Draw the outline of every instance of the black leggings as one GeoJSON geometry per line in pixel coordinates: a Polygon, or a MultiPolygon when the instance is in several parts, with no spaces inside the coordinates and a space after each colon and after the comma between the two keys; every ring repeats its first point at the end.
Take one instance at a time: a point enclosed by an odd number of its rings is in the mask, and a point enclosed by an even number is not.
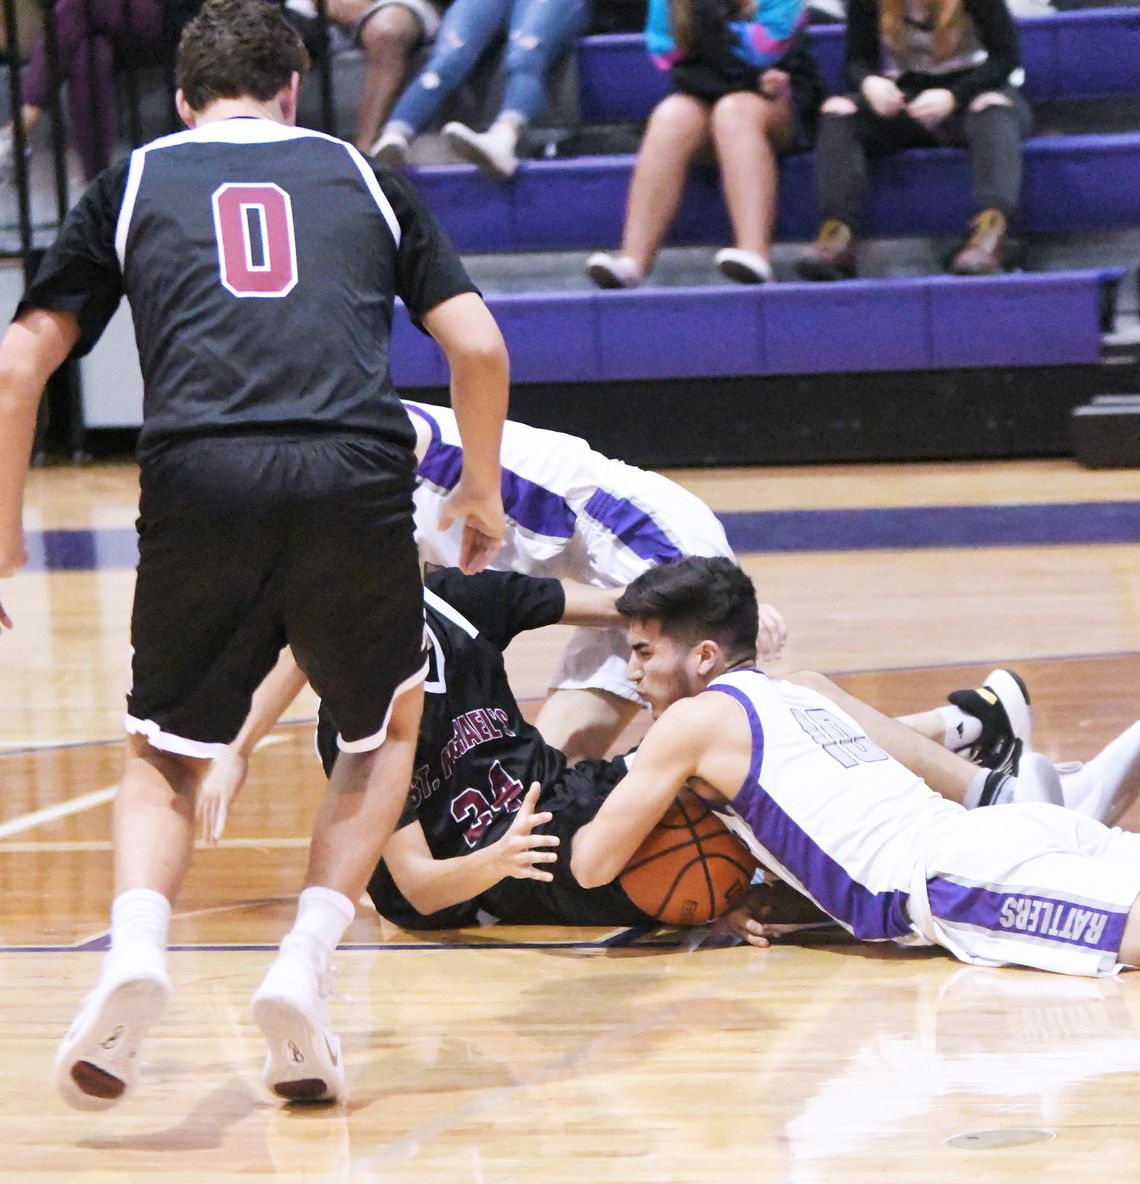
{"type": "Polygon", "coordinates": [[[997,208],[1009,219],[1018,209],[1022,179],[1022,137],[1028,126],[1028,109],[1017,94],[1013,106],[992,105],[979,112],[967,111],[952,114],[935,134],[905,114],[888,119],[877,115],[859,98],[855,115],[822,114],[815,155],[817,199],[821,220],[838,219],[854,229],[859,225],[867,179],[867,161],[870,156],[886,155],[911,147],[930,147],[963,143],[969,148],[972,170],[972,189],[976,209],[997,208]]]}

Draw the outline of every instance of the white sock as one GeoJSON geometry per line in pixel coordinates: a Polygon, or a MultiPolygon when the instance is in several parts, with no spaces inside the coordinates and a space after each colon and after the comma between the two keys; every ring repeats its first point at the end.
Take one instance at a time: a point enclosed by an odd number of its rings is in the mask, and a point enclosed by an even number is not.
{"type": "Polygon", "coordinates": [[[943,746],[952,751],[957,751],[974,743],[982,734],[982,722],[976,717],[964,712],[957,706],[951,704],[934,709],[944,725],[944,733],[943,746]]]}
{"type": "Polygon", "coordinates": [[[355,915],[355,907],[347,897],[336,891],[325,887],[313,886],[304,889],[299,898],[296,918],[289,936],[305,936],[316,941],[328,957],[337,946],[355,915]]]}
{"type": "Polygon", "coordinates": [[[139,888],[120,893],[113,901],[111,911],[111,942],[110,957],[122,953],[133,945],[141,943],[165,952],[168,942],[168,929],[172,910],[170,901],[156,890],[139,888]]]}

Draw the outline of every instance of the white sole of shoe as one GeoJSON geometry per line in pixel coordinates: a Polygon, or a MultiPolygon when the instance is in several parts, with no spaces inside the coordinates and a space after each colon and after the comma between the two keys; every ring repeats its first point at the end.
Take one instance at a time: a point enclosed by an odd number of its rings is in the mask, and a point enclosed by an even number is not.
{"type": "Polygon", "coordinates": [[[148,976],[124,981],[113,988],[95,1006],[85,1004],[60,1046],[55,1063],[56,1083],[65,1101],[75,1109],[94,1111],[106,1110],[121,1102],[133,1089],[137,1075],[135,1060],[144,1037],[166,1008],[171,991],[168,980],[148,976]]]}
{"type": "Polygon", "coordinates": [[[1008,671],[997,669],[985,678],[983,685],[987,687],[998,697],[1009,719],[1014,738],[1022,740],[1024,749],[1029,750],[1032,746],[1032,712],[1023,689],[1008,671]]]}
{"type": "Polygon", "coordinates": [[[286,999],[268,996],[253,1000],[253,1017],[268,1044],[268,1055],[263,1075],[266,1086],[277,1096],[289,1102],[328,1103],[337,1101],[344,1093],[343,1073],[341,1069],[339,1040],[333,1034],[330,1041],[318,1026],[314,1026],[302,1010],[286,999]]]}

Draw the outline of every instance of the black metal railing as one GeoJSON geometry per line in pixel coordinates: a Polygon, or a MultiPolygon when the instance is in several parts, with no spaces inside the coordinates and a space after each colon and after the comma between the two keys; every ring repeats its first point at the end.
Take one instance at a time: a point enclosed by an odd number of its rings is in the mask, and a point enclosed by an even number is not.
{"type": "MultiPolygon", "coordinates": [[[[108,160],[180,126],[174,103],[174,55],[181,24],[197,7],[193,0],[164,0],[164,26],[160,42],[144,59],[137,53],[124,54],[114,62],[117,142],[106,144],[105,92],[99,85],[98,47],[92,35],[76,50],[86,54],[88,93],[80,97],[71,90],[78,82],[67,77],[60,51],[60,15],[53,0],[39,0],[40,29],[26,0],[0,0],[6,38],[12,160],[10,183],[0,198],[0,259],[20,262],[25,288],[81,188],[74,187],[69,166],[70,138],[63,91],[68,87],[68,106],[89,103],[96,156],[108,160]],[[49,130],[27,128],[24,118],[23,83],[31,54],[42,54],[48,80],[41,115],[49,130]],[[147,119],[144,110],[160,92],[163,100],[147,119]],[[34,142],[36,163],[32,168],[30,148],[34,142]]],[[[38,459],[83,458],[85,430],[78,367],[67,363],[49,382],[41,412],[36,448],[38,459]]],[[[329,30],[325,0],[314,0],[317,16],[301,29],[311,54],[319,97],[318,127],[336,135],[336,125],[329,30]]],[[[129,43],[137,0],[121,0],[123,44],[129,43]]],[[[85,29],[97,29],[93,0],[81,0],[85,29]]]]}

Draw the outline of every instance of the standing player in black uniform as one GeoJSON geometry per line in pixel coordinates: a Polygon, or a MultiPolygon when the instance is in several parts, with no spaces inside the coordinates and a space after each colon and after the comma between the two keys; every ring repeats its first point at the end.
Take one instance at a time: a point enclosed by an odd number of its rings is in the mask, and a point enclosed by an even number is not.
{"type": "MultiPolygon", "coordinates": [[[[593,817],[608,792],[627,772],[626,758],[583,760],[567,770],[564,754],[546,744],[537,729],[523,717],[507,679],[503,651],[519,633],[558,622],[608,626],[618,619],[613,606],[619,591],[500,571],[466,576],[454,569],[439,569],[424,579],[429,670],[411,786],[403,814],[367,889],[382,916],[411,929],[472,925],[481,910],[507,922],[592,925],[651,923],[615,883],[584,890],[568,871],[572,835],[593,817]]],[[[287,653],[257,695],[247,723],[207,778],[200,801],[206,842],[219,839],[227,810],[245,778],[249,754],[303,686],[306,678],[287,653]]],[[[339,759],[335,728],[322,703],[317,746],[330,777],[339,759]]]]}
{"type": "Polygon", "coordinates": [[[503,530],[498,452],[507,391],[507,359],[500,333],[448,242],[410,186],[332,137],[292,127],[306,51],[278,8],[261,0],[210,0],[184,33],[179,53],[179,111],[190,130],[158,140],[100,176],[69,216],[0,346],[0,577],[14,572],[25,559],[20,511],[39,395],[46,379],[69,354],[91,348],[125,292],[132,308],[145,387],[141,464],[140,557],[132,623],[133,683],[128,702],[129,755],[114,809],[115,887],[109,952],[99,980],[59,1048],[57,1080],[69,1103],[94,1110],[114,1105],[134,1085],[139,1042],[167,1004],[166,941],[170,910],[192,854],[195,793],[210,758],[236,736],[255,690],[286,642],[327,705],[343,749],[317,820],[296,922],[253,1000],[254,1016],[269,1042],[265,1082],[284,1099],[332,1100],[344,1089],[338,1039],[327,1026],[327,965],[401,810],[410,776],[425,678],[421,586],[412,529],[413,433],[389,379],[388,352],[393,298],[396,293],[447,354],[465,445],[464,477],[443,517],[466,520],[464,567],[477,571],[493,555],[503,530]]]}

